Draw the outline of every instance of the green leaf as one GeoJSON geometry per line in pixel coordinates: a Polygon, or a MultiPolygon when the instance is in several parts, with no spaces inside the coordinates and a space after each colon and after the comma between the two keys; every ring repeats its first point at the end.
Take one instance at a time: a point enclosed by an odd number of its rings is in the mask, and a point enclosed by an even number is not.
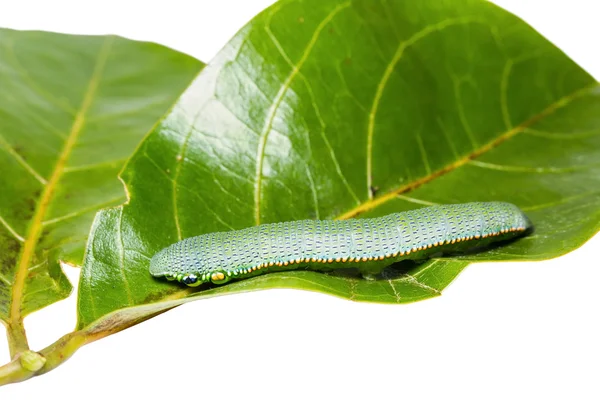
{"type": "Polygon", "coordinates": [[[147,316],[181,303],[203,297],[278,287],[313,290],[361,301],[403,303],[437,296],[470,261],[550,258],[575,249],[598,230],[600,215],[600,122],[600,91],[595,80],[519,18],[485,1],[426,2],[357,0],[353,1],[288,0],[277,3],[256,17],[227,44],[184,94],[167,118],[146,138],[122,174],[131,198],[128,205],[99,213],[89,242],[79,293],[79,327],[117,326],[134,314],[147,316]],[[371,281],[304,271],[273,273],[201,291],[151,278],[148,272],[149,258],[163,247],[185,237],[270,222],[308,218],[343,218],[381,215],[431,204],[493,200],[510,201],[525,209],[537,228],[532,236],[497,249],[469,257],[436,259],[420,265],[400,263],[395,280],[371,281]]]}
{"type": "Polygon", "coordinates": [[[81,264],[90,226],[98,209],[123,203],[125,195],[118,173],[141,139],[166,112],[200,69],[202,64],[188,56],[155,44],[138,42],[112,36],[77,36],[40,32],[23,32],[0,29],[0,169],[2,176],[0,183],[0,318],[11,326],[18,325],[25,315],[67,296],[72,288],[60,267],[59,260],[72,264],[81,264]]]}

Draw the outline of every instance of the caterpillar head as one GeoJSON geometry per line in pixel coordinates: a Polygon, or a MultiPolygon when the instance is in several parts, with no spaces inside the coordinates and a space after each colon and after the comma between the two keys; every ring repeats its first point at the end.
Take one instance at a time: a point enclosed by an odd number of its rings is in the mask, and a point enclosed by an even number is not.
{"type": "MultiPolygon", "coordinates": [[[[171,280],[177,279],[178,281],[183,283],[188,286],[192,287],[196,287],[203,283],[208,282],[215,284],[223,284],[227,282],[231,279],[224,271],[215,271],[210,274],[199,276],[193,273],[181,276],[176,276],[171,278],[171,280]]],[[[168,275],[166,279],[169,279],[168,275]]]]}

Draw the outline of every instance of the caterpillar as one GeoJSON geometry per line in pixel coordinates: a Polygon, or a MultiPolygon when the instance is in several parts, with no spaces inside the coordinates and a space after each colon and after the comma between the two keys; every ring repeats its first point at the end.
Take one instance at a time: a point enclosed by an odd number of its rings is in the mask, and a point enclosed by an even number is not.
{"type": "Polygon", "coordinates": [[[234,231],[210,233],[188,238],[166,247],[153,256],[150,263],[150,273],[154,276],[178,281],[192,287],[208,282],[222,284],[234,279],[241,279],[275,271],[305,269],[326,272],[339,268],[355,267],[367,278],[375,276],[390,264],[406,259],[418,260],[428,258],[435,254],[459,252],[520,236],[532,228],[532,224],[524,213],[515,205],[502,202],[474,202],[468,203],[433,206],[372,218],[341,220],[304,220],[265,224],[234,231]]]}

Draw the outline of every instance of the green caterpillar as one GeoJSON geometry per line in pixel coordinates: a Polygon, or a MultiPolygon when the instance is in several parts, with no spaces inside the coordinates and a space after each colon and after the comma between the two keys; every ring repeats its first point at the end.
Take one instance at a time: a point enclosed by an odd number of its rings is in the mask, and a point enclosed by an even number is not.
{"type": "Polygon", "coordinates": [[[440,252],[445,253],[463,251],[521,235],[532,228],[530,221],[518,207],[512,204],[497,202],[479,202],[471,203],[433,206],[375,218],[342,220],[305,220],[266,224],[235,231],[209,233],[180,241],[160,251],[151,259],[150,272],[153,276],[179,281],[189,286],[197,286],[206,282],[221,284],[229,281],[282,270],[306,269],[325,272],[338,268],[356,267],[366,277],[377,275],[388,265],[404,259],[423,259],[440,252]]]}

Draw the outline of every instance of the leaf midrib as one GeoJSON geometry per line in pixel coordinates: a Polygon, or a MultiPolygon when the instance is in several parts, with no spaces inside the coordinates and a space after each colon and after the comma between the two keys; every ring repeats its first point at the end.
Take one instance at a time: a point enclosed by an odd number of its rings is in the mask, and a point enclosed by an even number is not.
{"type": "Polygon", "coordinates": [[[45,186],[41,197],[36,207],[25,242],[20,255],[12,289],[11,303],[9,313],[10,324],[17,325],[22,323],[22,313],[21,306],[28,269],[36,249],[37,243],[42,232],[44,219],[56,188],[63,174],[67,162],[83,128],[85,121],[85,116],[92,103],[113,41],[112,37],[108,37],[102,45],[91,77],[80,108],[76,115],[72,126],[52,173],[45,186]]]}
{"type": "Polygon", "coordinates": [[[414,189],[458,168],[464,165],[470,161],[484,154],[548,116],[571,103],[574,100],[585,95],[600,85],[600,83],[595,81],[591,84],[577,90],[572,93],[561,98],[554,102],[537,114],[513,128],[501,134],[497,137],[452,163],[421,178],[406,184],[379,197],[368,200],[356,207],[340,215],[335,219],[347,219],[355,217],[360,214],[368,211],[395,198],[397,195],[409,192],[414,189]]]}

